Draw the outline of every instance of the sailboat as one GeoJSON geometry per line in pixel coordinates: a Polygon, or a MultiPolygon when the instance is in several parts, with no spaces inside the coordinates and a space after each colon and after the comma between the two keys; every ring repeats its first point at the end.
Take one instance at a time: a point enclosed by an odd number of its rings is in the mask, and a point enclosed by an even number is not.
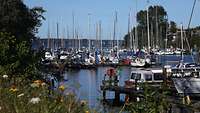
{"type": "MultiPolygon", "coordinates": [[[[147,30],[148,36],[147,34],[148,38],[147,36],[148,40],[147,51],[147,55],[146,53],[139,50],[140,51],[137,51],[135,56],[132,60],[131,62],[131,66],[136,67],[149,67],[151,64],[150,48],[150,38],[149,23],[149,15],[148,6],[147,8],[147,16],[146,14],[147,20],[147,30]],[[141,54],[142,52],[142,56],[141,54]]],[[[135,37],[136,39],[137,35],[136,37],[137,31],[135,31],[135,37]]],[[[134,40],[133,42],[131,41],[132,44],[134,42],[135,44],[135,39],[134,40]]],[[[136,49],[135,45],[134,48],[135,49],[136,49]]],[[[131,37],[133,38],[132,34],[131,37]]]]}
{"type": "Polygon", "coordinates": [[[172,79],[172,80],[176,89],[179,94],[200,94],[200,66],[198,64],[194,63],[186,63],[184,62],[183,47],[183,25],[181,28],[181,59],[180,63],[171,69],[172,71],[172,75],[171,73],[172,79]]]}

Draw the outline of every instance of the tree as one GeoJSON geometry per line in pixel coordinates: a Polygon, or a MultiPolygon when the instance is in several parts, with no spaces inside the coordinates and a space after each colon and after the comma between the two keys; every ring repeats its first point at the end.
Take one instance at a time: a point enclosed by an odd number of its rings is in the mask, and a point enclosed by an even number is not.
{"type": "MultiPolygon", "coordinates": [[[[163,40],[166,38],[166,34],[168,25],[167,13],[163,7],[161,6],[150,6],[148,9],[149,18],[150,40],[151,44],[150,46],[155,48],[156,46],[161,47],[163,48],[164,42],[163,40]]],[[[138,24],[137,26],[138,42],[139,48],[146,47],[147,47],[147,14],[147,10],[142,10],[137,13],[137,20],[138,24]]],[[[137,30],[133,30],[136,28],[131,28],[133,29],[132,31],[133,33],[131,34],[136,34],[135,31],[137,30]]],[[[130,37],[129,37],[125,39],[128,39],[129,41],[130,37]]]]}
{"type": "Polygon", "coordinates": [[[170,104],[171,104],[168,99],[167,101],[168,92],[166,90],[166,86],[162,85],[162,87],[161,89],[149,86],[147,85],[149,84],[141,84],[142,90],[143,88],[143,93],[137,95],[140,97],[139,101],[131,102],[127,104],[126,109],[128,112],[135,113],[167,113],[170,104]]]}
{"type": "Polygon", "coordinates": [[[33,71],[37,62],[37,55],[35,55],[31,49],[31,45],[32,41],[36,38],[34,33],[37,33],[38,29],[41,25],[41,21],[45,18],[41,15],[45,12],[44,11],[41,7],[35,7],[31,9],[28,8],[23,2],[23,0],[1,0],[0,5],[0,49],[1,53],[0,68],[0,74],[5,73],[3,74],[20,75],[29,74],[26,72],[30,72],[33,71]]]}

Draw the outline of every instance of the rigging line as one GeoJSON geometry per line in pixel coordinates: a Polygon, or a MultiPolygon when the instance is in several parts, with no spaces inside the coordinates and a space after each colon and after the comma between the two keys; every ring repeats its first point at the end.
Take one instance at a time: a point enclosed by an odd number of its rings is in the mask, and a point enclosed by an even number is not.
{"type": "Polygon", "coordinates": [[[194,0],[194,1],[191,14],[190,17],[188,25],[188,29],[189,29],[191,22],[193,16],[194,10],[196,3],[197,0],[194,0]]]}
{"type": "MultiPolygon", "coordinates": [[[[195,5],[197,0],[194,0],[194,1],[191,13],[188,25],[187,29],[189,30],[192,19],[194,11],[195,5]]],[[[188,37],[185,37],[187,45],[188,45],[189,51],[191,52],[191,56],[194,63],[195,62],[194,59],[193,55],[192,57],[192,52],[191,48],[189,44],[189,42],[187,38],[188,37]]]]}

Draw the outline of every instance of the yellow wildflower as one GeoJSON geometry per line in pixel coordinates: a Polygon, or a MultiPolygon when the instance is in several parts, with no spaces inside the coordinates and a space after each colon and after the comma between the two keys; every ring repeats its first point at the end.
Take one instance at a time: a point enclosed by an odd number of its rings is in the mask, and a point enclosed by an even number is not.
{"type": "Polygon", "coordinates": [[[87,103],[87,101],[83,100],[81,100],[80,104],[81,102],[81,106],[85,106],[87,103]]]}
{"type": "Polygon", "coordinates": [[[88,109],[86,112],[85,110],[85,113],[89,113],[88,109]]]}
{"type": "Polygon", "coordinates": [[[40,86],[43,82],[40,80],[35,80],[34,83],[40,86]]]}
{"type": "Polygon", "coordinates": [[[14,92],[18,91],[18,90],[15,85],[12,85],[10,89],[10,91],[14,92]]]}
{"type": "Polygon", "coordinates": [[[64,85],[60,85],[62,86],[59,86],[59,89],[62,91],[64,91],[65,88],[64,85]]]}

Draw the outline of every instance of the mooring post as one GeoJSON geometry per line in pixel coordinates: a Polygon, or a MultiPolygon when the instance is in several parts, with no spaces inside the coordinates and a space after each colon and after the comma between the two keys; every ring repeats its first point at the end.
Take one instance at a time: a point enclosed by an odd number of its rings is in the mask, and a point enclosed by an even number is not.
{"type": "Polygon", "coordinates": [[[115,96],[114,103],[117,105],[119,105],[120,99],[120,92],[119,91],[115,91],[115,96]]]}
{"type": "Polygon", "coordinates": [[[106,99],[106,92],[107,91],[103,90],[103,101],[107,100],[106,99]]]}

